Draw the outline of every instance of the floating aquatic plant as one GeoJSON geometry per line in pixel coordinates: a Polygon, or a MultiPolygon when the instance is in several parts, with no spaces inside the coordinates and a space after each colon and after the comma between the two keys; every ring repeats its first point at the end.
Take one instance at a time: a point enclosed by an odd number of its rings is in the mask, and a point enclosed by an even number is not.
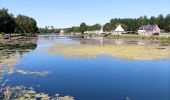
{"type": "Polygon", "coordinates": [[[142,45],[128,44],[125,44],[121,45],[106,45],[102,46],[98,45],[80,45],[72,46],[68,45],[60,46],[56,46],[52,47],[46,51],[46,53],[53,54],[60,54],[66,56],[64,57],[73,58],[89,58],[96,57],[102,55],[106,55],[118,58],[132,60],[148,60],[163,59],[169,57],[170,57],[170,47],[164,47],[164,49],[159,49],[158,47],[142,45]]]}
{"type": "Polygon", "coordinates": [[[16,86],[14,87],[9,87],[3,88],[0,92],[0,96],[1,94],[0,99],[3,100],[75,100],[74,97],[70,96],[59,96],[59,94],[57,94],[53,96],[49,96],[49,95],[45,93],[41,93],[41,92],[39,93],[34,90],[34,88],[30,87],[28,90],[26,87],[22,86],[16,86]]]}

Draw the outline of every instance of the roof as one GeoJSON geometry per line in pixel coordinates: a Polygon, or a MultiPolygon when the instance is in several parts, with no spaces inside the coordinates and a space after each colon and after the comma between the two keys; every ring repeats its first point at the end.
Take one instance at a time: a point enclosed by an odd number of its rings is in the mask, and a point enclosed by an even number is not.
{"type": "Polygon", "coordinates": [[[139,30],[152,30],[156,28],[159,28],[158,25],[144,25],[140,27],[139,30]]]}
{"type": "Polygon", "coordinates": [[[120,26],[122,25],[118,25],[116,29],[115,30],[115,31],[122,32],[125,30],[120,26]]]}

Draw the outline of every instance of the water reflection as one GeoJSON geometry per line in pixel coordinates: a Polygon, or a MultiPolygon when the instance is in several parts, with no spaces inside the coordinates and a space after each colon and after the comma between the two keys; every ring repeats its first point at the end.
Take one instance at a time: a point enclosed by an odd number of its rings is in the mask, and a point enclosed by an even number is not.
{"type": "Polygon", "coordinates": [[[123,44],[133,44],[142,45],[140,44],[145,45],[149,45],[153,46],[151,45],[164,46],[170,46],[170,41],[168,40],[153,40],[139,39],[124,39],[126,38],[122,39],[123,38],[113,39],[105,37],[92,37],[87,36],[83,37],[85,39],[90,41],[85,41],[87,42],[92,41],[96,41],[96,43],[100,43],[105,44],[109,43],[112,44],[118,44],[116,45],[123,44]]]}
{"type": "Polygon", "coordinates": [[[1,41],[0,47],[1,51],[0,49],[0,75],[5,74],[9,74],[18,73],[30,75],[30,74],[41,75],[47,75],[48,73],[47,71],[43,72],[31,72],[22,70],[18,70],[13,67],[19,64],[24,62],[20,62],[20,58],[24,55],[35,49],[37,46],[37,40],[39,39],[35,38],[26,38],[26,39],[10,40],[6,40],[2,42],[1,41]]]}
{"type": "MultiPolygon", "coordinates": [[[[10,49],[14,51],[14,52],[10,54],[6,62],[10,62],[9,64],[7,63],[1,67],[0,71],[2,77],[0,78],[4,82],[6,79],[11,80],[6,83],[12,85],[15,91],[15,86],[23,85],[27,87],[33,86],[37,91],[30,91],[28,88],[29,93],[25,92],[21,90],[21,93],[24,92],[24,95],[32,97],[33,96],[43,97],[48,98],[47,94],[54,96],[57,92],[63,96],[68,94],[74,96],[76,100],[124,100],[128,99],[141,100],[146,100],[150,99],[159,100],[169,100],[169,88],[170,90],[169,81],[169,71],[169,60],[170,52],[169,42],[163,41],[153,41],[130,39],[122,39],[92,38],[85,38],[65,36],[43,36],[39,36],[35,43],[33,43],[37,46],[27,49],[31,46],[25,46],[22,50],[18,48],[16,49],[10,49]],[[46,93],[42,95],[41,92],[46,93]]],[[[26,40],[22,40],[25,44],[29,44],[30,42],[26,40]]],[[[8,50],[11,52],[9,48],[8,50]]]]}

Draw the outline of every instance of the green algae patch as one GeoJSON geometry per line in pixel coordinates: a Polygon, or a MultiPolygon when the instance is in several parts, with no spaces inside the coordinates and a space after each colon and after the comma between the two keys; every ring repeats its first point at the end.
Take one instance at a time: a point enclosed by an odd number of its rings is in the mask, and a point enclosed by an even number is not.
{"type": "Polygon", "coordinates": [[[46,53],[53,54],[60,54],[66,57],[71,58],[91,58],[96,57],[102,55],[107,55],[112,57],[121,58],[119,59],[136,60],[149,60],[164,59],[170,57],[170,47],[158,47],[152,46],[140,45],[128,44],[126,45],[103,45],[105,46],[97,45],[81,45],[71,46],[67,45],[61,46],[56,46],[52,47],[46,51],[46,53]]]}
{"type": "Polygon", "coordinates": [[[19,73],[25,75],[34,75],[45,76],[49,74],[51,72],[47,71],[37,72],[39,71],[33,72],[22,70],[15,68],[15,64],[16,65],[20,63],[20,61],[19,57],[15,56],[10,56],[8,57],[4,57],[0,59],[0,75],[4,74],[9,75],[10,74],[19,73]]]}
{"type": "Polygon", "coordinates": [[[59,96],[59,94],[57,94],[53,96],[49,96],[48,94],[35,91],[34,88],[30,87],[28,90],[26,87],[22,86],[17,86],[13,87],[8,87],[2,88],[0,92],[1,96],[0,99],[3,100],[75,100],[74,97],[70,96],[59,96]]]}

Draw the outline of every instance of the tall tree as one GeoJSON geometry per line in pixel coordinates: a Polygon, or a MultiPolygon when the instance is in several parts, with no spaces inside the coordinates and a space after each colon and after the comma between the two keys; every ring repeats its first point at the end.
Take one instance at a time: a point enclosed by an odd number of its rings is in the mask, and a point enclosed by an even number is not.
{"type": "Polygon", "coordinates": [[[110,23],[106,23],[103,28],[104,31],[109,32],[113,30],[113,28],[111,24],[110,23]]]}
{"type": "Polygon", "coordinates": [[[80,30],[83,35],[86,30],[87,32],[88,27],[85,23],[81,23],[80,26],[80,30]]]}
{"type": "Polygon", "coordinates": [[[0,32],[9,33],[13,33],[15,29],[15,19],[13,15],[8,13],[8,10],[4,8],[2,9],[0,9],[0,32]]]}
{"type": "Polygon", "coordinates": [[[159,23],[157,22],[157,18],[153,16],[151,16],[149,23],[152,25],[159,23]]]}
{"type": "Polygon", "coordinates": [[[165,31],[170,32],[170,14],[168,14],[165,19],[166,24],[165,22],[166,27],[165,25],[165,31]]]}
{"type": "Polygon", "coordinates": [[[19,33],[35,33],[37,30],[37,23],[33,18],[26,16],[22,15],[18,15],[16,18],[16,32],[19,33]]]}
{"type": "Polygon", "coordinates": [[[164,16],[161,14],[160,14],[157,19],[158,25],[161,29],[165,29],[163,28],[167,25],[164,24],[166,24],[164,16]]]}
{"type": "Polygon", "coordinates": [[[100,24],[96,24],[92,26],[93,28],[93,30],[100,30],[101,29],[101,25],[100,24]]]}

